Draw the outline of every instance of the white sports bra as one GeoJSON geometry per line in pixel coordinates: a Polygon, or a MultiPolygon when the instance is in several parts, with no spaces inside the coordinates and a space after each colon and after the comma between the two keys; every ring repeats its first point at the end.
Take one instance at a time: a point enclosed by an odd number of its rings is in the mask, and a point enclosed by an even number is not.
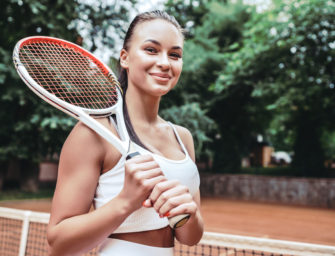
{"type": "MultiPolygon", "coordinates": [[[[185,158],[181,160],[172,160],[153,153],[135,144],[136,148],[140,154],[151,154],[162,170],[165,176],[169,179],[176,179],[188,187],[191,194],[194,195],[199,190],[200,180],[198,170],[195,164],[189,155],[175,128],[170,122],[169,125],[173,128],[175,135],[185,154],[185,158]]],[[[126,155],[122,155],[118,163],[110,170],[100,176],[94,199],[94,207],[98,208],[102,206],[118,195],[122,191],[124,180],[124,167],[126,155]]],[[[168,222],[167,218],[161,218],[152,207],[150,208],[141,207],[126,218],[124,222],[113,232],[116,233],[124,233],[135,232],[159,229],[167,226],[168,222]]]]}

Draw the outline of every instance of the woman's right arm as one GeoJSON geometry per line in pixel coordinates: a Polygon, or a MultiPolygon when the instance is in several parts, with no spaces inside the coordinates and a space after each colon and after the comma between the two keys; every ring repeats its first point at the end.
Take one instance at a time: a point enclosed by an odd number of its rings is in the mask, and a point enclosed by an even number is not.
{"type": "Polygon", "coordinates": [[[160,169],[156,168],[152,160],[146,156],[141,156],[127,161],[126,166],[125,184],[120,194],[114,198],[105,205],[93,211],[90,211],[98,181],[102,169],[104,165],[106,150],[106,146],[110,146],[109,150],[115,150],[116,159],[120,158],[120,153],[108,144],[93,131],[79,122],[73,130],[64,144],[61,154],[56,188],[52,204],[51,215],[47,236],[50,247],[50,255],[79,255],[90,250],[95,247],[113,232],[132,212],[141,207],[141,203],[147,198],[151,190],[155,184],[163,179],[160,169]]]}

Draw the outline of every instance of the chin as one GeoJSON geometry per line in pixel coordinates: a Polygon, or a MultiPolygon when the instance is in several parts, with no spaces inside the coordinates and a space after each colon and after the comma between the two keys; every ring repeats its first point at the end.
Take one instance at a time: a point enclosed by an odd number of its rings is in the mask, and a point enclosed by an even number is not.
{"type": "Polygon", "coordinates": [[[174,86],[166,85],[157,85],[159,86],[154,86],[156,87],[152,90],[156,96],[161,96],[165,95],[172,90],[174,86]]]}

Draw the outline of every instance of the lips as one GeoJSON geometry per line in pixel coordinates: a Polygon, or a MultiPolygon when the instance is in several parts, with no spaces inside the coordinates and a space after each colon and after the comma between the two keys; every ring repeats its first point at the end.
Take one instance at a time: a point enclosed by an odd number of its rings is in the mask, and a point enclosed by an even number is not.
{"type": "Polygon", "coordinates": [[[171,76],[169,74],[165,73],[150,73],[151,76],[155,79],[159,81],[167,81],[171,79],[171,76]]]}

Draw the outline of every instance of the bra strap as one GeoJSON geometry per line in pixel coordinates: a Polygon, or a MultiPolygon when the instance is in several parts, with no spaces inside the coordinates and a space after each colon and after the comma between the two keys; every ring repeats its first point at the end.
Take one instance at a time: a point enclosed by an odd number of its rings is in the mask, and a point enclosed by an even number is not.
{"type": "Polygon", "coordinates": [[[178,142],[182,148],[182,149],[184,152],[186,156],[188,156],[188,152],[181,139],[175,127],[172,123],[168,121],[167,123],[171,126],[173,130],[178,142]]]}

